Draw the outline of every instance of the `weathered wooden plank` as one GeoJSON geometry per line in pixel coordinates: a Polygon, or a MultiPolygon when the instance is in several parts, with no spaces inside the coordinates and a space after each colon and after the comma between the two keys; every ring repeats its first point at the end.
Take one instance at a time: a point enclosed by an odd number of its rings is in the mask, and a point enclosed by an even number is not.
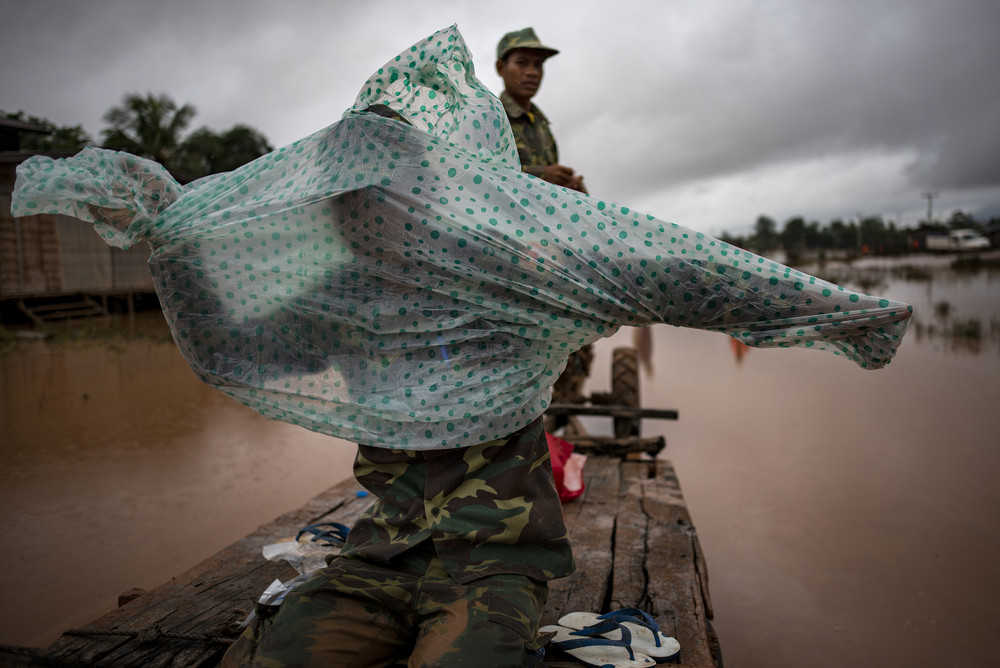
{"type": "Polygon", "coordinates": [[[633,461],[623,461],[621,465],[620,486],[614,545],[614,567],[609,610],[643,606],[647,586],[646,563],[647,558],[646,539],[648,528],[648,519],[642,509],[642,498],[643,482],[648,476],[653,462],[633,461]]]}
{"type": "Polygon", "coordinates": [[[654,456],[663,450],[666,446],[666,441],[663,436],[653,437],[633,437],[615,438],[608,436],[598,436],[574,434],[568,436],[564,439],[571,443],[577,451],[586,454],[614,456],[620,457],[636,453],[647,453],[654,456]]]}
{"type": "Polygon", "coordinates": [[[32,668],[45,665],[37,654],[36,650],[29,648],[6,645],[0,645],[0,666],[7,668],[32,668]]]}
{"type": "Polygon", "coordinates": [[[710,643],[709,620],[705,603],[707,599],[707,581],[704,586],[696,565],[696,558],[701,549],[696,547],[697,538],[673,468],[668,464],[659,464],[658,475],[644,482],[643,510],[651,520],[647,536],[647,570],[649,577],[646,608],[658,621],[665,633],[676,638],[681,645],[681,664],[687,666],[715,666],[710,643]]]}
{"type": "Polygon", "coordinates": [[[552,403],[547,409],[548,415],[565,415],[598,416],[657,419],[677,420],[679,415],[678,411],[671,409],[649,409],[636,406],[611,405],[607,404],[599,405],[568,403],[552,403]]]}
{"type": "MultiPolygon", "coordinates": [[[[620,483],[619,458],[590,456],[585,467],[585,494],[580,498],[563,506],[564,518],[572,539],[577,569],[571,576],[550,582],[548,600],[542,616],[542,625],[555,624],[559,617],[569,612],[580,610],[601,610],[608,595],[609,574],[613,567],[612,547],[618,510],[617,490],[620,483]],[[574,589],[591,585],[585,596],[574,596],[574,589]],[[595,514],[603,519],[599,531],[588,525],[593,523],[595,514]],[[600,581],[588,583],[588,579],[596,576],[600,581]],[[601,585],[601,592],[594,591],[596,583],[601,585]],[[604,559],[610,562],[605,569],[604,559]],[[608,496],[614,489],[614,496],[608,496]]],[[[575,662],[560,660],[566,658],[558,652],[551,652],[546,665],[550,668],[574,668],[581,665],[575,662]]]]}
{"type": "Polygon", "coordinates": [[[584,476],[586,487],[584,495],[577,500],[564,506],[564,516],[571,538],[576,569],[570,576],[549,582],[548,602],[542,617],[542,624],[552,624],[565,612],[577,610],[598,610],[605,606],[613,563],[612,549],[619,481],[618,459],[609,457],[590,457],[587,462],[584,476]]]}
{"type": "MultiPolygon", "coordinates": [[[[647,611],[656,618],[663,632],[676,638],[683,646],[678,665],[692,668],[719,665],[712,654],[714,637],[709,625],[710,615],[704,604],[708,601],[707,578],[703,579],[704,565],[699,566],[700,548],[672,465],[665,461],[625,461],[620,464],[620,483],[614,535],[614,559],[612,585],[607,605],[594,611],[603,611],[635,606],[647,611]]],[[[564,655],[554,653],[556,660],[546,663],[552,668],[567,668],[578,664],[564,660],[564,655]]],[[[550,612],[551,617],[557,618],[569,609],[550,612]]]]}
{"type": "Polygon", "coordinates": [[[676,638],[682,647],[682,666],[709,666],[713,664],[709,643],[707,621],[693,561],[693,547],[690,534],[682,524],[651,526],[648,539],[650,552],[654,557],[649,565],[648,610],[657,620],[664,632],[676,638]]]}
{"type": "Polygon", "coordinates": [[[668,496],[674,503],[678,504],[684,508],[683,518],[689,527],[695,556],[694,563],[697,574],[700,591],[706,613],[706,617],[710,620],[715,618],[710,596],[708,572],[706,560],[697,535],[693,521],[687,509],[680,487],[678,477],[672,463],[668,460],[657,460],[655,477],[648,484],[657,490],[658,495],[668,496]]]}

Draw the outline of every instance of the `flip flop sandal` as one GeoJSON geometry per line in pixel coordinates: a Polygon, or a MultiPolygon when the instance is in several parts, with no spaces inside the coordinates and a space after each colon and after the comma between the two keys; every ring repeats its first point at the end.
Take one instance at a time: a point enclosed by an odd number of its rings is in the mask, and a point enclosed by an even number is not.
{"type": "Polygon", "coordinates": [[[337,547],[344,544],[351,529],[343,524],[333,522],[327,523],[319,523],[306,526],[297,533],[295,541],[299,541],[302,536],[306,534],[311,534],[310,541],[317,542],[323,542],[329,545],[337,547]]]}
{"type": "Polygon", "coordinates": [[[567,654],[580,663],[591,668],[648,668],[655,665],[655,661],[648,656],[634,651],[626,640],[616,640],[600,637],[589,636],[565,627],[554,625],[539,628],[540,633],[554,633],[550,646],[567,654]]]}
{"type": "Polygon", "coordinates": [[[673,638],[661,633],[655,620],[647,613],[636,608],[628,608],[599,615],[591,612],[575,612],[567,614],[558,620],[558,625],[577,630],[592,628],[599,629],[598,633],[604,637],[623,640],[624,634],[619,635],[618,628],[628,631],[631,637],[630,645],[636,650],[651,657],[658,663],[668,661],[678,656],[680,652],[680,644],[673,638]],[[602,626],[610,622],[610,627],[602,626]]]}

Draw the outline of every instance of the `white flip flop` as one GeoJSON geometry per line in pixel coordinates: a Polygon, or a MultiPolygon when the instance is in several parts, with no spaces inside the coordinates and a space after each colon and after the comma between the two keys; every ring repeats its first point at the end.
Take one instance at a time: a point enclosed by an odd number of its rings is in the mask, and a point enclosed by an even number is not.
{"type": "Polygon", "coordinates": [[[657,663],[651,657],[633,650],[625,641],[587,635],[578,635],[578,631],[557,625],[549,625],[539,629],[540,634],[554,633],[550,646],[566,653],[582,664],[591,668],[649,668],[657,663]]]}
{"type": "Polygon", "coordinates": [[[629,608],[600,615],[592,612],[575,612],[565,615],[557,621],[563,627],[579,630],[594,628],[599,635],[610,639],[621,640],[624,634],[621,629],[625,629],[631,636],[630,645],[635,651],[649,656],[659,663],[667,661],[677,656],[680,651],[680,645],[677,640],[660,632],[655,620],[648,614],[636,608],[629,608]]]}

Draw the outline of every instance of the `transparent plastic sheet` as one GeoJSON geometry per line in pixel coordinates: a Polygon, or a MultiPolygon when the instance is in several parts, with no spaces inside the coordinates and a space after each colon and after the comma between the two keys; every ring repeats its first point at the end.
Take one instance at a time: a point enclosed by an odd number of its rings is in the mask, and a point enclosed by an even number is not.
{"type": "Polygon", "coordinates": [[[317,570],[323,568],[327,565],[327,557],[338,554],[340,547],[316,542],[302,542],[295,540],[288,540],[262,546],[262,554],[267,561],[277,562],[284,561],[293,567],[301,575],[310,575],[317,570]]]}
{"type": "Polygon", "coordinates": [[[63,213],[92,221],[110,243],[123,247],[144,239],[153,247],[150,265],[159,299],[181,352],[201,379],[267,416],[362,444],[407,449],[459,447],[507,436],[542,413],[569,353],[626,325],[670,324],[724,332],[751,346],[811,347],[844,356],[867,369],[888,364],[906,330],[911,308],[905,304],[850,291],[699,233],[608,201],[567,190],[521,173],[507,120],[499,101],[475,78],[468,50],[454,25],[406,50],[374,74],[342,121],[233,171],[180,187],[160,165],[120,153],[91,148],[70,159],[33,158],[20,166],[12,205],[13,214],[63,213]],[[364,112],[372,105],[387,105],[408,123],[364,112]]]}
{"type": "MultiPolygon", "coordinates": [[[[259,597],[257,603],[261,606],[280,606],[287,594],[298,585],[309,580],[315,572],[327,566],[329,560],[339,554],[344,539],[349,531],[347,526],[333,522],[310,525],[299,531],[295,537],[262,546],[262,555],[269,562],[286,562],[297,571],[297,575],[291,579],[283,582],[279,579],[273,580],[259,597]]],[[[239,624],[241,628],[245,627],[258,615],[257,605],[239,624]]]]}

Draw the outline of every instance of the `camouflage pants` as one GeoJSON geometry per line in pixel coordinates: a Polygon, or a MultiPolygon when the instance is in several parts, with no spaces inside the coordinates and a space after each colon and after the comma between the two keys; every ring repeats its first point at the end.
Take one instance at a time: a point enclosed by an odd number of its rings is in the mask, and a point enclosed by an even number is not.
{"type": "Polygon", "coordinates": [[[535,656],[539,619],[547,593],[547,584],[519,575],[494,575],[462,585],[450,578],[431,548],[421,547],[404,554],[388,566],[357,558],[340,557],[290,593],[275,614],[273,609],[258,609],[259,617],[228,651],[221,664],[225,668],[244,666],[264,668],[351,666],[361,668],[399,666],[456,668],[461,667],[480,668],[542,665],[535,656]]]}

